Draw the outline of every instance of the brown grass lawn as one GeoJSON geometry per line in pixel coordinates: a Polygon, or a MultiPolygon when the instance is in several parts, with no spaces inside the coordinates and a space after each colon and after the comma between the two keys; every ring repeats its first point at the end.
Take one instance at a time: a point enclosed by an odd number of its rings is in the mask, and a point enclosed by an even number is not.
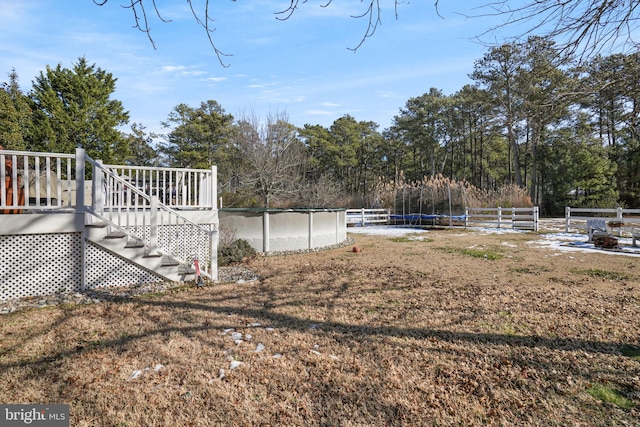
{"type": "Polygon", "coordinates": [[[579,426],[640,425],[640,259],[593,252],[556,252],[535,247],[536,234],[481,235],[476,233],[444,230],[428,232],[428,241],[355,235],[361,254],[345,248],[309,254],[259,258],[248,265],[262,277],[258,282],[182,288],[163,295],[149,295],[120,302],[30,310],[0,317],[0,403],[69,403],[72,426],[279,426],[488,425],[579,426]]]}

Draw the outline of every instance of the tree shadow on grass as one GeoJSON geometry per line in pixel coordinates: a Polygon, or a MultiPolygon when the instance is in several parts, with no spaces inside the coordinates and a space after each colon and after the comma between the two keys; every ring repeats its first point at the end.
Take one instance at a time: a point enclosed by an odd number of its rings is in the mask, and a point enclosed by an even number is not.
{"type": "MultiPolygon", "coordinates": [[[[278,295],[266,293],[259,285],[254,292],[241,298],[203,294],[188,295],[188,300],[173,300],[151,297],[118,299],[105,304],[105,313],[111,310],[120,315],[133,312],[148,325],[140,334],[129,332],[100,341],[97,345],[74,345],[72,340],[62,347],[39,357],[15,362],[0,362],[0,371],[23,367],[27,369],[20,378],[27,380],[47,371],[55,376],[65,377],[57,361],[101,349],[115,349],[117,353],[151,337],[180,337],[199,340],[209,348],[222,342],[216,338],[223,328],[245,329],[250,321],[279,330],[313,335],[309,342],[321,337],[334,341],[358,360],[374,360],[367,370],[376,373],[375,379],[361,377],[357,366],[333,367],[309,356],[309,349],[291,349],[290,358],[296,359],[309,370],[309,377],[296,393],[310,398],[310,415],[320,424],[335,425],[345,420],[357,421],[374,417],[384,425],[420,424],[425,419],[404,399],[388,399],[389,385],[397,380],[392,370],[384,369],[384,363],[402,363],[405,368],[420,359],[453,360],[451,365],[427,364],[429,376],[449,393],[462,393],[463,398],[474,399],[491,395],[492,380],[477,380],[482,376],[481,363],[489,359],[494,375],[500,375],[501,366],[513,365],[522,371],[535,370],[546,386],[563,380],[551,373],[557,370],[591,382],[593,376],[603,375],[615,378],[620,377],[620,370],[603,363],[588,369],[573,366],[571,360],[562,360],[562,352],[572,352],[581,358],[586,353],[592,355],[619,356],[623,347],[632,343],[586,339],[451,331],[446,329],[383,325],[359,325],[334,320],[332,303],[325,304],[329,315],[323,318],[286,314],[273,311],[283,304],[264,304],[266,300],[279,301],[278,295]],[[364,390],[355,395],[339,378],[348,378],[352,386],[364,390]],[[520,351],[528,349],[548,350],[559,353],[560,357],[550,357],[547,351],[520,351]],[[262,296],[257,307],[245,306],[248,301],[255,302],[258,294],[262,296]],[[394,355],[392,348],[404,348],[403,353],[394,355]],[[464,363],[460,366],[456,365],[462,356],[464,363]],[[385,357],[396,358],[384,362],[385,357]]],[[[91,309],[65,309],[49,324],[31,331],[28,339],[33,339],[85,314],[91,309]]],[[[518,418],[522,422],[526,408],[520,410],[514,402],[498,402],[495,398],[492,404],[519,413],[518,418]]],[[[348,286],[338,285],[325,289],[336,299],[349,292],[348,286]]],[[[417,393],[421,399],[429,399],[428,394],[409,385],[402,393],[417,393]]],[[[63,385],[59,392],[63,400],[69,396],[63,385]]],[[[297,425],[293,419],[281,419],[284,424],[297,425]]],[[[274,422],[273,418],[265,418],[264,423],[274,422]]],[[[276,412],[264,416],[278,417],[276,412]]],[[[103,313],[105,323],[110,318],[103,313]]],[[[434,405],[443,404],[436,399],[434,405]]],[[[556,393],[552,387],[548,393],[556,393]]]]}
{"type": "MultiPolygon", "coordinates": [[[[188,311],[192,314],[198,311],[206,311],[222,314],[233,313],[273,327],[300,332],[308,332],[313,329],[320,332],[339,335],[355,341],[378,337],[406,338],[416,340],[436,340],[450,343],[475,344],[530,348],[542,348],[561,351],[581,351],[594,354],[621,355],[621,348],[638,345],[638,343],[590,340],[581,338],[547,337],[536,335],[518,335],[453,331],[438,329],[386,326],[371,326],[350,324],[336,321],[316,319],[304,319],[291,315],[274,312],[269,309],[258,309],[243,307],[218,306],[205,303],[164,301],[151,298],[124,298],[111,301],[116,304],[130,304],[138,307],[151,306],[188,311]]],[[[166,326],[160,327],[138,334],[128,334],[109,340],[102,341],[99,347],[119,346],[154,335],[165,335],[171,333],[178,333],[189,336],[199,332],[221,329],[221,325],[207,324],[188,326],[171,326],[165,322],[166,326]]],[[[80,352],[85,348],[64,350],[40,359],[11,363],[0,363],[0,368],[5,369],[17,366],[45,364],[58,358],[71,356],[80,352]]],[[[73,313],[72,309],[67,311],[46,329],[52,330],[64,323],[73,313]]],[[[29,334],[31,338],[44,332],[38,329],[29,334]]],[[[228,325],[228,327],[243,328],[247,325],[228,325]]],[[[2,353],[11,352],[10,347],[2,353]]],[[[222,297],[220,301],[229,299],[222,297]]]]}

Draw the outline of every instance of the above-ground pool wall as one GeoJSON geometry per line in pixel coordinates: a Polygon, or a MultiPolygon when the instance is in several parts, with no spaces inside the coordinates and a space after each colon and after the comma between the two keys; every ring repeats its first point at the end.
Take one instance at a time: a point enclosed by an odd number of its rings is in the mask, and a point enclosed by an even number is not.
{"type": "Polygon", "coordinates": [[[345,209],[309,210],[286,210],[266,209],[254,210],[232,209],[220,209],[219,214],[220,226],[229,230],[234,230],[236,238],[246,240],[256,251],[266,253],[271,252],[290,251],[320,248],[342,243],[347,239],[345,209]]]}

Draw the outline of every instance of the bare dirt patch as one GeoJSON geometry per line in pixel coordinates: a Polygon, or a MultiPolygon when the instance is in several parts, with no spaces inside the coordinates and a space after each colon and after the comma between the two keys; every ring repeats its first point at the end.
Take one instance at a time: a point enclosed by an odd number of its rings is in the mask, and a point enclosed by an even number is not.
{"type": "Polygon", "coordinates": [[[442,230],[425,233],[420,239],[354,235],[360,252],[347,248],[307,254],[258,258],[249,266],[262,277],[258,281],[178,289],[166,293],[91,305],[72,305],[20,312],[0,317],[0,401],[15,403],[70,403],[73,426],[349,425],[639,425],[640,409],[640,259],[593,252],[557,252],[530,244],[540,237],[534,234],[489,234],[442,230]],[[599,390],[611,391],[619,400],[604,398],[599,390]]]}

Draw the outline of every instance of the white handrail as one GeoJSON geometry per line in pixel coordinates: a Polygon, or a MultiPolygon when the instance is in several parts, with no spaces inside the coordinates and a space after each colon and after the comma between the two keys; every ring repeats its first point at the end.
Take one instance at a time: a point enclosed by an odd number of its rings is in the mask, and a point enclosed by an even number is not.
{"type": "Polygon", "coordinates": [[[92,165],[94,186],[93,206],[88,211],[91,215],[103,221],[116,230],[126,234],[129,238],[144,242],[149,254],[159,253],[170,256],[182,264],[191,265],[194,258],[200,260],[203,272],[209,277],[213,271],[216,254],[212,254],[210,242],[212,235],[218,230],[210,230],[189,220],[170,207],[158,201],[157,196],[148,194],[120,176],[113,170],[86,156],[86,161],[92,165]]]}

